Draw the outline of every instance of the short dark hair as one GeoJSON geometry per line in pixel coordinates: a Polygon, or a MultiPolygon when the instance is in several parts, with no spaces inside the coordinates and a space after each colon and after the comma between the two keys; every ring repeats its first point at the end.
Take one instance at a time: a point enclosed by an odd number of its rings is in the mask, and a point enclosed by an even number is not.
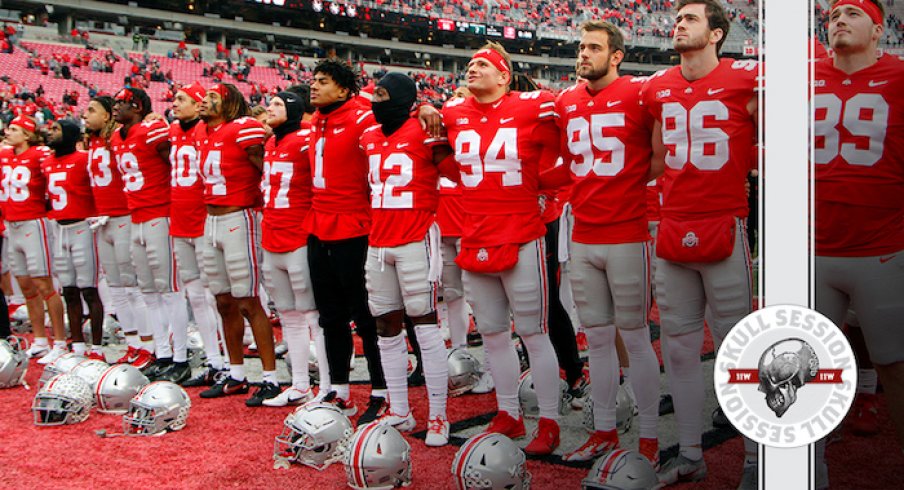
{"type": "Polygon", "coordinates": [[[349,98],[358,94],[360,87],[358,77],[352,68],[348,63],[337,58],[326,58],[315,65],[313,74],[322,73],[331,77],[334,82],[341,87],[349,91],[349,98]]]}
{"type": "Polygon", "coordinates": [[[700,4],[704,5],[709,29],[712,31],[720,28],[724,34],[716,46],[716,52],[719,53],[723,44],[727,40],[730,28],[730,21],[720,0],[679,0],[675,7],[675,11],[679,11],[686,6],[696,4],[700,4]]]}
{"type": "Polygon", "coordinates": [[[150,98],[146,92],[142,89],[136,88],[128,88],[125,90],[129,90],[132,93],[133,101],[137,102],[141,107],[139,113],[142,119],[146,116],[152,112],[152,103],[150,98]]]}
{"type": "Polygon", "coordinates": [[[310,86],[307,84],[298,84],[287,87],[286,91],[298,95],[303,105],[303,112],[306,114],[313,114],[316,109],[310,102],[310,86]]]}
{"type": "Polygon", "coordinates": [[[611,53],[618,51],[626,53],[624,37],[620,29],[610,22],[602,20],[592,20],[584,22],[580,26],[581,34],[588,32],[601,31],[606,32],[609,51],[611,53]]]}

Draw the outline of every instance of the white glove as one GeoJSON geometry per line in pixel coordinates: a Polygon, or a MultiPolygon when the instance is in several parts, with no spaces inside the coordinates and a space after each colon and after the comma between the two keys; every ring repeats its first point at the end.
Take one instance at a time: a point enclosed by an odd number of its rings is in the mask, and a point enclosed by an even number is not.
{"type": "Polygon", "coordinates": [[[100,227],[105,225],[109,219],[109,216],[100,216],[96,217],[91,217],[87,218],[88,223],[91,230],[95,230],[100,227]]]}

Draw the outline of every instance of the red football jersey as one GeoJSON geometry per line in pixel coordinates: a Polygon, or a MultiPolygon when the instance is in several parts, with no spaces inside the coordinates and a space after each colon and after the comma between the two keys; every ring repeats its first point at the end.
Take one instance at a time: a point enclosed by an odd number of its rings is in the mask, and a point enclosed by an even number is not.
{"type": "Polygon", "coordinates": [[[563,139],[562,151],[565,164],[569,165],[574,183],[570,198],[574,216],[573,241],[586,244],[611,244],[641,242],[649,238],[646,216],[646,187],[652,153],[651,139],[652,119],[640,106],[640,90],[644,78],[622,76],[597,93],[591,93],[586,83],[581,83],[565,90],[556,100],[556,110],[563,139]]]}
{"type": "Polygon", "coordinates": [[[129,214],[123,183],[119,167],[115,163],[111,152],[103,138],[97,137],[91,137],[89,141],[88,162],[88,169],[94,201],[98,216],[121,216],[129,214]]]}
{"type": "Polygon", "coordinates": [[[137,124],[129,128],[128,134],[123,134],[123,128],[117,129],[111,139],[111,147],[121,172],[128,205],[133,223],[142,223],[156,218],[170,216],[170,172],[169,163],[158,154],[156,146],[168,138],[168,126],[163,120],[156,120],[137,124]]]}
{"type": "Polygon", "coordinates": [[[658,222],[661,218],[661,193],[662,187],[660,179],[655,179],[648,182],[646,189],[646,218],[648,222],[658,222]]]}
{"type": "Polygon", "coordinates": [[[171,194],[171,205],[176,212],[171,213],[170,228],[170,234],[175,237],[194,238],[203,235],[205,222],[207,214],[204,202],[204,183],[200,174],[200,167],[197,144],[197,130],[203,132],[204,123],[199,121],[185,130],[177,120],[169,127],[169,139],[171,143],[170,156],[171,178],[170,182],[171,194]]]}
{"type": "Polygon", "coordinates": [[[740,217],[747,217],[748,207],[745,186],[747,174],[751,168],[752,147],[755,143],[756,123],[747,110],[748,103],[756,96],[759,65],[755,60],[735,60],[722,58],[716,68],[701,79],[689,81],[682,76],[680,66],[661,71],[649,77],[643,88],[642,103],[653,117],[661,123],[662,140],[667,150],[665,158],[665,174],[667,178],[663,188],[662,215],[680,219],[692,219],[729,214],[740,217]]]}
{"type": "Polygon", "coordinates": [[[266,142],[263,178],[261,186],[264,202],[262,224],[262,247],[266,250],[277,253],[290,252],[307,245],[308,232],[304,227],[305,219],[311,206],[312,195],[310,166],[308,154],[308,141],[310,133],[310,125],[303,123],[301,130],[285,135],[277,144],[275,136],[266,142]]]}
{"type": "Polygon", "coordinates": [[[22,221],[40,218],[47,216],[47,209],[46,192],[47,182],[42,170],[43,163],[50,155],[49,149],[44,146],[34,146],[17,155],[12,148],[0,150],[0,166],[2,166],[2,179],[0,193],[0,202],[4,202],[3,215],[7,221],[22,221]]]}
{"type": "Polygon", "coordinates": [[[97,215],[91,190],[88,172],[88,153],[80,151],[59,158],[53,155],[44,160],[42,169],[47,181],[47,192],[52,205],[46,217],[56,220],[79,220],[97,215]]]}
{"type": "Polygon", "coordinates": [[[309,156],[312,172],[313,194],[312,206],[306,224],[310,233],[323,240],[339,240],[367,235],[370,233],[370,191],[368,185],[368,159],[358,145],[360,137],[364,130],[374,125],[375,121],[370,110],[356,100],[350,100],[327,115],[317,111],[311,121],[312,127],[309,156]]]}
{"type": "Polygon", "coordinates": [[[421,127],[417,119],[411,118],[389,137],[384,135],[379,124],[370,127],[361,135],[360,148],[367,154],[370,170],[369,177],[371,192],[372,223],[368,243],[375,247],[394,247],[423,240],[434,221],[438,198],[438,186],[439,172],[433,161],[433,146],[446,142],[445,138],[438,139],[430,138],[421,127]]]}
{"type": "Polygon", "coordinates": [[[440,228],[440,232],[443,237],[461,237],[462,224],[464,217],[464,213],[461,201],[461,187],[450,179],[440,176],[439,196],[436,215],[436,222],[440,228]]]}
{"type": "Polygon", "coordinates": [[[480,104],[474,97],[450,99],[443,109],[443,118],[461,173],[464,219],[462,229],[462,246],[483,247],[526,243],[545,235],[539,202],[539,171],[552,163],[541,164],[541,160],[554,162],[558,155],[559,132],[555,122],[555,104],[553,95],[547,92],[508,92],[494,103],[480,104]]]}
{"type": "Polygon", "coordinates": [[[261,201],[261,194],[260,190],[261,172],[249,159],[246,150],[253,145],[264,145],[266,132],[262,124],[251,117],[243,117],[221,124],[216,127],[206,126],[206,132],[198,132],[200,153],[201,171],[205,183],[204,202],[209,205],[226,206],[236,206],[244,208],[260,207],[261,201]]]}
{"type": "Polygon", "coordinates": [[[831,58],[816,62],[815,69],[813,106],[814,112],[815,212],[816,254],[823,256],[874,256],[895,253],[904,249],[904,107],[904,60],[885,54],[877,63],[850,75],[836,69],[831,58]]]}

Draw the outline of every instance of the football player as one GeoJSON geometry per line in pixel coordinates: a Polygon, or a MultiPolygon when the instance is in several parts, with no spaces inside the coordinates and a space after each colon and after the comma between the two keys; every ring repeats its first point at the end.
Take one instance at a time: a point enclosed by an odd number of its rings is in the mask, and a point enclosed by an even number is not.
{"type": "Polygon", "coordinates": [[[206,218],[206,209],[204,203],[204,184],[200,174],[197,143],[197,133],[204,128],[199,116],[200,104],[207,92],[200,83],[196,82],[180,87],[174,96],[172,108],[176,121],[169,127],[171,179],[171,205],[175,212],[171,212],[170,233],[173,238],[179,276],[186,292],[204,345],[208,366],[196,376],[184,382],[183,386],[213,386],[215,374],[225,368],[223,357],[221,353],[222,322],[215,308],[215,300],[206,285],[207,279],[202,270],[204,247],[204,222],[206,218]]]}
{"type": "Polygon", "coordinates": [[[47,216],[57,223],[53,253],[54,267],[63,292],[73,342],[72,349],[75,354],[85,355],[87,350],[82,330],[83,312],[82,298],[88,304],[92,345],[89,358],[106,361],[102,350],[104,309],[98,290],[99,261],[95,234],[86,219],[97,215],[89,181],[87,153],[76,149],[76,144],[81,138],[81,129],[74,120],[62,119],[53,123],[50,129],[47,143],[54,153],[43,162],[43,172],[47,180],[47,191],[51,205],[47,216]]]}
{"type": "MultiPolygon", "coordinates": [[[[666,176],[657,242],[656,299],[660,310],[662,333],[668,343],[666,368],[679,432],[680,454],[664,464],[659,474],[662,484],[704,479],[707,468],[702,456],[702,414],[705,391],[700,353],[703,342],[705,313],[715,341],[719,342],[733,325],[752,310],[750,257],[745,226],[748,207],[745,185],[752,161],[757,125],[757,83],[759,68],[757,61],[720,58],[718,54],[731,26],[720,0],[679,0],[672,46],[680,54],[680,65],[652,75],[643,86],[642,102],[655,121],[653,131],[654,177],[664,170],[666,176]]],[[[747,440],[746,472],[756,476],[756,448],[747,440]]]]}
{"type": "Polygon", "coordinates": [[[213,387],[201,393],[202,399],[248,393],[249,387],[244,368],[243,357],[244,318],[250,323],[263,369],[263,381],[245,403],[250,407],[262,406],[263,401],[279,395],[272,326],[258,298],[260,283],[261,238],[258,208],[261,204],[260,182],[263,165],[265,131],[262,124],[250,117],[247,103],[236,87],[230,84],[215,84],[208,89],[201,105],[200,115],[206,124],[204,132],[199,133],[201,171],[205,182],[205,199],[208,215],[205,226],[204,270],[223,322],[230,365],[230,374],[221,378],[213,387]]]}
{"type": "Polygon", "coordinates": [[[834,56],[816,61],[812,104],[814,112],[815,214],[815,246],[816,308],[839,326],[843,323],[849,306],[855,309],[866,345],[885,392],[890,416],[894,423],[899,444],[904,448],[904,334],[899,325],[904,312],[904,206],[904,97],[904,60],[889,54],[880,55],[878,45],[884,34],[885,9],[881,2],[870,0],[840,0],[832,3],[829,19],[829,40],[834,56]]]}
{"type": "Polygon", "coordinates": [[[113,112],[114,100],[108,96],[98,96],[91,100],[83,114],[88,142],[88,169],[95,206],[98,217],[92,220],[91,227],[95,229],[98,245],[98,253],[111,296],[111,305],[115,311],[127,342],[127,351],[116,363],[130,363],[140,369],[147,367],[153,360],[153,338],[143,297],[137,287],[137,278],[131,255],[131,220],[120,170],[112,156],[110,140],[116,128],[113,112]]]}
{"type": "Polygon", "coordinates": [[[435,312],[436,286],[441,272],[440,239],[434,216],[437,207],[439,174],[437,164],[451,153],[445,138],[434,138],[427,135],[411,112],[417,98],[417,87],[412,79],[399,73],[389,73],[381,78],[374,89],[372,107],[377,124],[364,131],[358,144],[368,157],[370,172],[372,222],[365,271],[370,311],[376,318],[381,360],[389,394],[390,410],[382,417],[385,422],[404,432],[413,430],[416,424],[408,402],[407,370],[408,350],[403,333],[403,315],[410,317],[422,355],[429,405],[426,446],[442,446],[448,444],[449,424],[446,415],[448,388],[447,353],[435,312]]]}
{"type": "Polygon", "coordinates": [[[28,116],[19,116],[12,120],[6,129],[4,143],[10,147],[0,150],[0,166],[2,173],[0,200],[3,204],[3,213],[9,236],[9,251],[10,267],[25,297],[36,345],[43,347],[44,355],[38,360],[38,364],[48,364],[68,352],[63,316],[63,303],[54,286],[52,272],[52,254],[53,236],[47,218],[47,181],[41,169],[43,161],[49,156],[48,148],[40,145],[41,139],[36,133],[36,122],[28,116]],[[53,349],[47,350],[48,341],[45,335],[45,304],[50,320],[54,337],[53,349]]]}
{"type": "Polygon", "coordinates": [[[626,347],[635,381],[640,431],[640,452],[656,466],[658,462],[657,428],[659,387],[659,364],[651,343],[648,322],[650,291],[649,235],[646,216],[646,187],[651,169],[651,118],[640,106],[641,79],[619,75],[618,67],[626,52],[621,30],[607,21],[591,21],[583,24],[579,52],[579,74],[585,81],[565,90],[556,101],[559,125],[562,132],[564,166],[574,183],[571,200],[574,222],[570,246],[569,276],[577,309],[588,341],[595,431],[582,446],[563,457],[570,461],[589,461],[617,447],[619,443],[616,427],[615,401],[619,383],[619,357],[616,350],[616,332],[620,333],[626,347]]]}
{"type": "Polygon", "coordinates": [[[147,306],[147,318],[154,338],[156,361],[144,371],[148,377],[182,383],[190,377],[191,371],[187,357],[187,333],[188,315],[183,294],[179,289],[173,242],[170,232],[170,201],[169,128],[164,120],[143,120],[152,111],[150,98],[142,89],[124,88],[116,95],[113,110],[114,119],[121,125],[111,136],[111,148],[121,172],[132,223],[131,240],[131,251],[141,291],[147,306]],[[173,341],[170,345],[170,333],[173,341]]]}
{"type": "Polygon", "coordinates": [[[262,185],[264,202],[262,223],[263,276],[266,287],[277,308],[291,361],[292,386],[279,395],[263,402],[267,406],[301,405],[313,398],[308,368],[310,349],[311,330],[319,325],[319,314],[316,308],[311,282],[307,256],[307,234],[304,230],[304,221],[311,204],[311,177],[308,153],[309,123],[310,115],[305,112],[306,102],[296,93],[280,92],[269,102],[267,125],[273,129],[273,136],[266,142],[262,185]]]}
{"type": "Polygon", "coordinates": [[[496,43],[489,43],[474,54],[468,65],[468,87],[473,97],[452,99],[443,108],[443,117],[461,174],[464,221],[462,227],[461,251],[456,260],[463,270],[464,287],[486,347],[490,370],[495,383],[498,412],[487,430],[516,438],[526,435],[518,400],[519,363],[511,335],[511,318],[529,353],[541,416],[536,435],[524,450],[531,455],[550,454],[559,444],[558,410],[560,399],[557,359],[547,332],[547,280],[544,239],[546,232],[539,203],[539,169],[552,166],[558,156],[559,133],[556,126],[553,95],[545,92],[513,92],[508,90],[512,79],[510,59],[504,49],[496,43]]]}
{"type": "Polygon", "coordinates": [[[373,421],[385,411],[386,386],[377,344],[376,323],[368,308],[364,276],[364,267],[371,224],[367,158],[357,145],[364,130],[374,125],[372,113],[357,99],[358,83],[356,75],[346,63],[335,59],[326,59],[316,66],[311,87],[311,102],[317,109],[312,121],[309,156],[312,174],[313,193],[312,206],[306,220],[306,226],[311,234],[308,240],[308,257],[316,305],[320,313],[320,323],[324,330],[333,391],[326,399],[338,406],[349,416],[357,413],[357,408],[350,400],[348,368],[353,348],[349,322],[354,321],[356,331],[362,340],[372,388],[368,408],[358,419],[359,424],[373,421]]]}

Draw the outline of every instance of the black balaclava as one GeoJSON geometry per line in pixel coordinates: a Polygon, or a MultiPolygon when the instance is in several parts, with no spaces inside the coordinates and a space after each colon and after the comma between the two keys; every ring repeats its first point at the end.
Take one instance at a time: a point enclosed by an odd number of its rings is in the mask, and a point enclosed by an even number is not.
{"type": "Polygon", "coordinates": [[[390,99],[382,102],[372,102],[372,111],[377,122],[381,124],[384,135],[390,135],[400,128],[410,117],[410,111],[417,98],[417,88],[415,83],[411,78],[400,73],[389,73],[382,77],[376,86],[385,88],[389,94],[390,99]]]}
{"type": "Polygon", "coordinates": [[[62,132],[62,136],[60,140],[52,142],[48,142],[48,146],[52,149],[57,157],[62,157],[76,152],[76,145],[81,136],[81,130],[79,126],[76,122],[69,119],[61,119],[54,123],[60,125],[62,132]]]}
{"type": "Polygon", "coordinates": [[[292,92],[287,92],[279,92],[276,96],[285,103],[287,120],[277,127],[273,128],[273,133],[276,138],[277,144],[285,135],[299,130],[304,111],[304,105],[300,97],[296,94],[292,92]]]}

